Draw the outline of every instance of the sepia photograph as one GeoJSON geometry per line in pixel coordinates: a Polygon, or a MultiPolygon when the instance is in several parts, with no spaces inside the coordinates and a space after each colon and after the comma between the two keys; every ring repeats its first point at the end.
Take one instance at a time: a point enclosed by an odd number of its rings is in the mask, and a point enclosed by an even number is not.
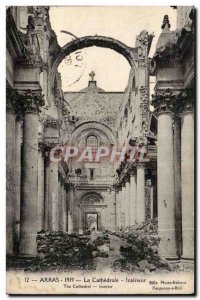
{"type": "Polygon", "coordinates": [[[26,294],[49,295],[195,295],[195,117],[196,98],[195,89],[196,11],[195,6],[9,6],[5,7],[6,27],[6,293],[12,295],[26,294]]]}

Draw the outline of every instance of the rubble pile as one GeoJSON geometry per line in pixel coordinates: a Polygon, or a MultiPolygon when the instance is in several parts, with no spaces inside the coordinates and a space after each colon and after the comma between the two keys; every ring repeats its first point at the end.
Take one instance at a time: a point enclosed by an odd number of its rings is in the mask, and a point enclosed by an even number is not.
{"type": "MultiPolygon", "coordinates": [[[[157,219],[153,219],[153,220],[139,224],[133,226],[128,228],[123,232],[120,233],[120,235],[124,242],[121,244],[120,250],[122,257],[114,262],[112,267],[116,270],[124,271],[125,270],[139,272],[143,272],[148,273],[160,270],[168,272],[172,270],[172,266],[165,260],[161,259],[158,252],[158,247],[160,239],[157,233],[158,226],[157,225],[157,219]]],[[[115,234],[119,236],[119,233],[115,234]]]]}
{"type": "Polygon", "coordinates": [[[156,218],[140,223],[141,224],[136,224],[132,226],[127,227],[124,231],[118,231],[115,233],[114,234],[119,237],[122,238],[128,238],[129,234],[133,232],[137,232],[139,234],[145,234],[157,235],[158,233],[158,222],[157,218],[156,218]]]}
{"type": "Polygon", "coordinates": [[[92,253],[96,248],[94,244],[90,240],[90,236],[87,235],[69,234],[61,232],[51,232],[42,230],[37,236],[37,243],[38,261],[38,266],[40,270],[49,270],[56,267],[63,269],[67,268],[82,269],[94,269],[95,267],[92,253]]]}
{"type": "Polygon", "coordinates": [[[97,232],[99,233],[93,232],[92,231],[90,241],[94,248],[94,250],[92,253],[93,257],[102,257],[107,258],[109,255],[109,250],[111,250],[110,241],[109,237],[107,233],[105,233],[97,232]]]}

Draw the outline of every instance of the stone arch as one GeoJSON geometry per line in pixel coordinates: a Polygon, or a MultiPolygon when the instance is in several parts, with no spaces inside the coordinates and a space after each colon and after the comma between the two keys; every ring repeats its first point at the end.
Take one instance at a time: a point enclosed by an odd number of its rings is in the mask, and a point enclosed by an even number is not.
{"type": "Polygon", "coordinates": [[[96,192],[88,192],[86,193],[82,196],[81,201],[82,205],[87,204],[85,205],[89,204],[87,205],[91,205],[95,204],[90,202],[90,198],[94,198],[92,199],[96,200],[96,202],[101,204],[105,201],[104,200],[101,194],[100,194],[96,192]]]}
{"type": "Polygon", "coordinates": [[[90,135],[96,135],[95,130],[101,132],[107,137],[111,144],[115,145],[116,143],[116,138],[113,133],[111,129],[106,125],[96,121],[88,121],[90,122],[85,122],[80,124],[76,127],[72,133],[69,143],[71,144],[80,136],[82,132],[88,130],[88,132],[86,135],[86,137],[90,135]]]}
{"type": "Polygon", "coordinates": [[[106,205],[105,204],[104,199],[101,194],[95,191],[88,191],[82,196],[81,201],[81,208],[83,216],[82,221],[83,219],[83,227],[86,231],[87,227],[87,220],[86,222],[87,217],[86,217],[88,214],[97,216],[97,230],[101,230],[105,229],[102,223],[102,211],[103,209],[105,215],[105,209],[106,205]]]}
{"type": "Polygon", "coordinates": [[[52,77],[52,88],[54,85],[54,81],[57,68],[64,58],[71,53],[77,50],[94,46],[105,48],[109,48],[115,51],[124,56],[126,60],[127,60],[131,67],[136,67],[135,61],[137,60],[137,52],[136,48],[132,48],[117,40],[113,38],[102,36],[94,35],[96,36],[87,36],[79,38],[76,39],[59,48],[54,55],[52,62],[52,71],[51,69],[52,77]]]}

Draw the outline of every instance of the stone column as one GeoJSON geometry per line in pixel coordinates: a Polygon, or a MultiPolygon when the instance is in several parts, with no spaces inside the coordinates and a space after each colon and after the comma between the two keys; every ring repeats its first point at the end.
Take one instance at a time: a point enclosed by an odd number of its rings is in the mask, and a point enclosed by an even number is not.
{"type": "Polygon", "coordinates": [[[49,169],[49,190],[48,194],[49,198],[49,229],[52,231],[57,231],[58,229],[58,188],[59,190],[58,181],[58,163],[54,162],[50,162],[49,169]]]}
{"type": "Polygon", "coordinates": [[[38,228],[39,230],[44,229],[44,208],[44,200],[45,196],[44,187],[44,166],[44,150],[42,142],[40,145],[39,143],[38,161],[38,211],[39,219],[38,228]]]}
{"type": "Polygon", "coordinates": [[[181,169],[182,191],[182,232],[183,248],[183,252],[182,257],[192,259],[194,258],[194,116],[192,111],[187,111],[182,114],[182,120],[181,143],[181,169]]]}
{"type": "Polygon", "coordinates": [[[52,231],[58,231],[58,195],[59,191],[58,180],[58,161],[52,161],[50,155],[52,148],[59,144],[59,136],[61,121],[50,116],[47,116],[44,122],[44,133],[45,141],[47,149],[46,154],[46,158],[47,162],[45,168],[45,179],[46,177],[45,183],[48,186],[45,186],[45,210],[48,209],[48,216],[45,211],[45,224],[46,226],[48,221],[48,229],[52,231]]]}
{"type": "Polygon", "coordinates": [[[63,181],[61,186],[62,200],[62,231],[66,232],[67,230],[67,213],[66,200],[66,196],[64,186],[64,181],[63,181]]]}
{"type": "Polygon", "coordinates": [[[60,230],[64,232],[66,231],[66,204],[64,192],[64,179],[63,177],[59,183],[59,230],[60,230]]]}
{"type": "Polygon", "coordinates": [[[73,233],[73,223],[71,214],[69,210],[68,211],[68,232],[69,234],[73,233]]]}
{"type": "Polygon", "coordinates": [[[121,228],[124,229],[125,227],[125,182],[123,182],[122,185],[121,200],[121,228]]]}
{"type": "Polygon", "coordinates": [[[59,172],[58,175],[59,178],[58,183],[58,230],[61,231],[62,231],[62,220],[63,222],[62,217],[62,182],[61,184],[62,179],[61,176],[62,176],[59,172]]]}
{"type": "Polygon", "coordinates": [[[115,207],[116,218],[116,222],[115,225],[116,223],[116,228],[115,228],[117,232],[119,229],[118,222],[119,208],[119,189],[118,191],[116,187],[115,194],[115,200],[116,198],[115,202],[116,206],[115,207]]]}
{"type": "Polygon", "coordinates": [[[115,200],[115,191],[112,187],[109,191],[108,189],[107,198],[107,202],[106,215],[106,219],[107,229],[111,230],[109,231],[114,231],[115,229],[115,204],[114,206],[115,200]]]}
{"type": "MultiPolygon", "coordinates": [[[[22,175],[22,190],[21,213],[20,243],[20,254],[24,256],[35,256],[37,252],[36,235],[37,237],[39,219],[38,212],[38,111],[34,102],[34,98],[31,99],[32,103],[26,111],[24,116],[23,137],[23,152],[22,175]]],[[[30,99],[27,99],[27,104],[29,100],[30,102],[30,99]]]]}
{"type": "Polygon", "coordinates": [[[74,201],[74,189],[73,184],[70,184],[69,191],[68,208],[68,233],[73,233],[74,229],[73,215],[74,209],[73,205],[74,201]]]}
{"type": "Polygon", "coordinates": [[[130,199],[130,186],[129,179],[128,177],[125,185],[125,200],[124,198],[125,202],[125,227],[128,227],[130,223],[130,201],[129,203],[130,199]]]}
{"type": "Polygon", "coordinates": [[[121,217],[120,219],[121,215],[121,191],[119,186],[116,190],[116,230],[120,230],[121,228],[121,217]]]}
{"type": "Polygon", "coordinates": [[[138,163],[137,166],[137,194],[136,211],[137,223],[140,223],[145,221],[145,169],[144,164],[140,163],[138,163]]]}
{"type": "Polygon", "coordinates": [[[182,217],[181,196],[181,119],[177,117],[174,117],[174,177],[175,197],[175,219],[176,233],[176,237],[178,256],[180,257],[182,253],[182,217]]]}
{"type": "Polygon", "coordinates": [[[137,196],[137,192],[136,175],[136,170],[134,171],[132,171],[130,177],[130,226],[134,225],[136,221],[136,206],[137,196]]]}
{"type": "Polygon", "coordinates": [[[158,135],[157,140],[157,165],[158,187],[158,232],[161,239],[159,249],[160,255],[166,258],[176,258],[177,256],[175,228],[175,212],[174,189],[174,171],[173,148],[173,122],[172,113],[169,111],[163,111],[158,114],[158,135]]]}
{"type": "Polygon", "coordinates": [[[6,116],[6,192],[6,247],[6,253],[10,255],[13,255],[14,249],[14,224],[15,216],[14,212],[15,204],[16,193],[15,188],[15,121],[15,114],[11,107],[7,107],[6,116]]]}
{"type": "Polygon", "coordinates": [[[157,164],[154,168],[153,166],[152,173],[152,177],[153,193],[153,203],[152,218],[156,218],[158,215],[157,210],[158,212],[158,206],[157,202],[158,204],[157,197],[157,164]]]}
{"type": "Polygon", "coordinates": [[[68,233],[68,216],[69,202],[69,197],[68,188],[68,184],[66,183],[65,182],[64,187],[65,202],[66,210],[66,230],[68,233]]]}
{"type": "Polygon", "coordinates": [[[21,118],[17,118],[16,120],[15,141],[16,142],[15,147],[15,159],[16,163],[15,168],[15,186],[16,192],[15,211],[15,239],[16,243],[15,248],[16,246],[15,252],[18,253],[19,251],[20,228],[20,219],[21,199],[21,147],[22,127],[22,122],[21,118]]]}
{"type": "Polygon", "coordinates": [[[49,159],[47,155],[47,152],[45,152],[44,170],[44,179],[45,189],[44,194],[45,192],[44,198],[45,196],[44,202],[45,200],[44,207],[44,226],[45,230],[49,230],[49,183],[50,173],[49,175],[50,170],[49,165],[49,159]]]}
{"type": "Polygon", "coordinates": [[[83,229],[84,231],[83,227],[82,212],[81,208],[80,206],[78,210],[79,216],[79,228],[78,232],[79,234],[83,234],[83,229]]]}

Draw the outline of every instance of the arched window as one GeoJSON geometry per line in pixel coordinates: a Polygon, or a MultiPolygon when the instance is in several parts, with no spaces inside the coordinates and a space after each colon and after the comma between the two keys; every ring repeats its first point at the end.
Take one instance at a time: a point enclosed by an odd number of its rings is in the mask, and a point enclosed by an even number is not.
{"type": "Polygon", "coordinates": [[[86,145],[92,147],[92,149],[97,149],[98,147],[98,141],[96,137],[97,136],[91,135],[87,138],[86,144],[88,144],[86,145]]]}

